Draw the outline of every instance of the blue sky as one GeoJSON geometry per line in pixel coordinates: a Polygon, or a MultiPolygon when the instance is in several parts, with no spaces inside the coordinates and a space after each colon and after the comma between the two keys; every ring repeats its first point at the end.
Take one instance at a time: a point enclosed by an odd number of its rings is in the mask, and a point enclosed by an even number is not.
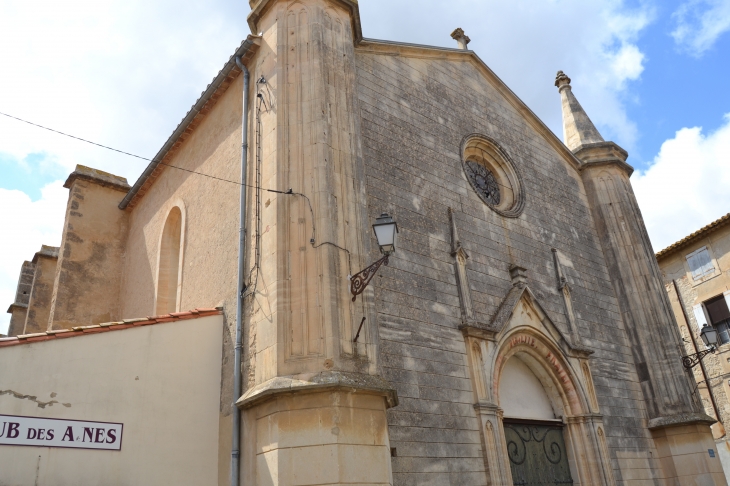
{"type": "Polygon", "coordinates": [[[724,124],[723,116],[730,111],[730,94],[727,89],[730,84],[730,35],[722,35],[704,51],[699,53],[690,47],[675,43],[672,34],[677,28],[679,19],[675,14],[683,3],[679,1],[664,1],[655,5],[656,20],[649,25],[637,43],[646,57],[646,67],[640,79],[634,82],[631,91],[627,96],[627,111],[630,119],[634,120],[639,128],[639,143],[632,155],[636,168],[646,168],[666,140],[672,138],[677,130],[684,127],[700,126],[709,131],[714,131],[724,124]]]}
{"type": "MultiPolygon", "coordinates": [[[[470,46],[562,139],[560,100],[553,83],[556,71],[563,70],[572,78],[573,91],[606,139],[615,141],[630,152],[629,162],[638,170],[631,178],[656,251],[730,211],[730,31],[730,0],[377,0],[360,0],[363,30],[366,37],[454,47],[450,32],[461,26],[472,39],[470,46]]],[[[35,1],[0,0],[0,111],[142,156],[152,157],[248,32],[245,20],[249,4],[243,0],[176,1],[168,0],[99,0],[35,1]]],[[[0,226],[13,229],[13,238],[0,238],[0,305],[10,305],[22,261],[31,259],[41,244],[59,245],[67,192],[61,185],[76,164],[88,165],[135,180],[144,168],[145,162],[70,139],[0,116],[0,226]]],[[[0,334],[4,331],[9,316],[0,312],[0,334]]]]}

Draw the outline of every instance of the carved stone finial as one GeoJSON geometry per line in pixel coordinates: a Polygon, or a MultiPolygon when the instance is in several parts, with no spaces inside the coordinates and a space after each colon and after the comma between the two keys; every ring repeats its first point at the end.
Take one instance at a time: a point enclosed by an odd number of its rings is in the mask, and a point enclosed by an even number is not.
{"type": "Polygon", "coordinates": [[[513,286],[525,286],[527,283],[527,270],[519,265],[511,264],[509,270],[513,286]]]}
{"type": "Polygon", "coordinates": [[[470,38],[467,36],[462,28],[457,28],[451,33],[451,37],[457,41],[459,48],[464,50],[468,50],[468,45],[470,42],[470,38]]]}
{"type": "MultiPolygon", "coordinates": [[[[576,154],[584,147],[593,145],[595,153],[596,144],[605,141],[582,107],[573,93],[570,84],[571,80],[563,71],[558,71],[555,82],[560,94],[563,114],[564,141],[567,147],[576,154]]],[[[603,150],[599,147],[599,151],[603,150]]]]}
{"type": "Polygon", "coordinates": [[[448,213],[450,218],[451,226],[452,248],[452,256],[454,256],[458,253],[462,253],[466,259],[468,255],[463,248],[458,234],[458,230],[456,224],[456,219],[452,208],[448,208],[448,213]]]}
{"type": "Polygon", "coordinates": [[[570,87],[571,79],[561,70],[562,71],[558,71],[556,76],[555,85],[559,90],[566,86],[570,87]]]}

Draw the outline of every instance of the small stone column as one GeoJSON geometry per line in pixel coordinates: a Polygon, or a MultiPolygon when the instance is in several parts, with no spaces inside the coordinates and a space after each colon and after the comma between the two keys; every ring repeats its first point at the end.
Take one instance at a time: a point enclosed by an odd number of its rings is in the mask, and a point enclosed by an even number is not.
{"type": "Polygon", "coordinates": [[[29,261],[25,261],[22,265],[18,281],[15,299],[13,303],[9,307],[7,312],[11,314],[10,322],[7,335],[12,337],[23,334],[32,287],[35,270],[35,264],[29,261]]]}
{"type": "Polygon", "coordinates": [[[480,402],[474,406],[480,420],[487,474],[490,486],[512,486],[513,484],[503,424],[503,410],[496,405],[484,402],[480,402]]]}
{"type": "Polygon", "coordinates": [[[50,246],[42,245],[41,250],[35,254],[32,262],[34,266],[34,273],[23,334],[29,334],[45,332],[49,325],[49,319],[52,309],[52,298],[59,254],[59,248],[50,246]]]}

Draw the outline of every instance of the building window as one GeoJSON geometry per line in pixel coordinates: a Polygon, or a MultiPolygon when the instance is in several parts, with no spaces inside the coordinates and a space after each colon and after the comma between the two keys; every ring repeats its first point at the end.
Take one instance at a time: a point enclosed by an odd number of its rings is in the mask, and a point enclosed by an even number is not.
{"type": "Polygon", "coordinates": [[[164,227],[160,245],[157,289],[156,312],[158,316],[178,311],[179,289],[181,281],[180,276],[182,221],[182,212],[176,205],[169,213],[164,227]]]}
{"type": "Polygon", "coordinates": [[[709,252],[707,247],[703,247],[688,255],[686,257],[694,280],[698,280],[710,274],[714,273],[715,269],[709,252]]]}
{"type": "Polygon", "coordinates": [[[712,326],[716,328],[718,332],[718,339],[721,345],[726,344],[730,342],[730,312],[725,295],[722,295],[705,302],[704,304],[712,326]]]}
{"type": "Polygon", "coordinates": [[[466,178],[479,198],[489,207],[502,216],[513,218],[518,217],[524,208],[525,196],[522,187],[522,180],[517,168],[505,150],[494,141],[483,135],[473,134],[464,138],[462,142],[462,165],[466,178]]]}

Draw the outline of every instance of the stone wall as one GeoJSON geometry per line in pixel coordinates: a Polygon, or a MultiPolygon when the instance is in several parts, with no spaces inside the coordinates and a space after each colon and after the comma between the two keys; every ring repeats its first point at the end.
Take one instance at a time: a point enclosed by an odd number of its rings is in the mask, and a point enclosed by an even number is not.
{"type": "MultiPolygon", "coordinates": [[[[651,451],[654,445],[646,428],[646,410],[626,335],[581,180],[571,162],[558,151],[541,124],[535,122],[495,80],[493,75],[463,54],[445,50],[419,50],[364,42],[357,51],[358,79],[370,220],[386,210],[395,217],[401,230],[399,250],[375,280],[384,375],[397,389],[401,404],[388,412],[391,444],[398,452],[393,461],[394,484],[483,484],[485,479],[483,454],[460,324],[460,306],[451,253],[448,208],[453,207],[462,243],[469,255],[468,271],[476,320],[488,323],[511,286],[509,266],[514,263],[528,268],[529,284],[563,333],[570,333],[564,305],[557,287],[551,249],[558,248],[571,289],[579,336],[594,352],[592,371],[617,481],[634,463],[618,458],[617,451],[651,451]],[[482,133],[503,146],[523,176],[526,199],[524,214],[515,219],[501,217],[479,200],[465,178],[460,159],[461,139],[472,133],[482,133]]],[[[655,474],[655,463],[645,474],[655,474]]]]}

